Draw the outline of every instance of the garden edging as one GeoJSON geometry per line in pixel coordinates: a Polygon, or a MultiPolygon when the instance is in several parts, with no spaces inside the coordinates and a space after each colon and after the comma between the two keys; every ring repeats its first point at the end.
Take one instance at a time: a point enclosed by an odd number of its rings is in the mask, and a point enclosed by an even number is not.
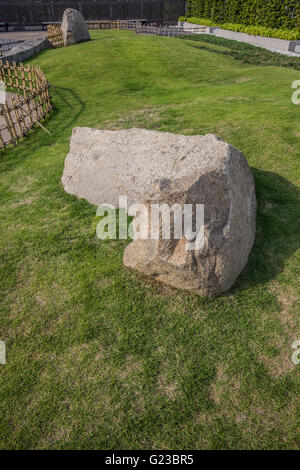
{"type": "Polygon", "coordinates": [[[265,48],[271,50],[281,51],[284,53],[293,53],[300,54],[300,40],[294,40],[292,41],[274,38],[259,36],[250,35],[245,33],[237,32],[223,29],[219,27],[210,27],[198,25],[184,21],[182,22],[178,22],[178,26],[179,26],[185,30],[193,30],[193,32],[197,32],[198,29],[200,33],[206,32],[208,34],[212,34],[216,36],[228,39],[246,43],[265,48]]]}
{"type": "Polygon", "coordinates": [[[47,38],[36,38],[32,40],[28,40],[24,41],[11,49],[8,54],[0,58],[3,62],[8,61],[9,63],[16,62],[22,62],[29,58],[33,55],[39,52],[52,46],[47,38]]]}

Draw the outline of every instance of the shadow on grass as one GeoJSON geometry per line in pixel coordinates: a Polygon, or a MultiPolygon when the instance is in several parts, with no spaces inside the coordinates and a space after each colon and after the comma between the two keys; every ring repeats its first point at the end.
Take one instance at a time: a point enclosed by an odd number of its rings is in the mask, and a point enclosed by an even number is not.
{"type": "MultiPolygon", "coordinates": [[[[226,297],[233,294],[264,285],[278,276],[283,270],[287,262],[300,247],[300,189],[278,174],[261,170],[256,168],[251,168],[254,175],[257,201],[256,234],[255,241],[246,266],[231,289],[220,297],[226,297]]],[[[149,283],[158,291],[165,292],[177,290],[164,284],[135,271],[131,271],[131,275],[143,282],[149,283]]],[[[213,299],[205,299],[209,302],[213,302],[213,299]]]]}
{"type": "MultiPolygon", "coordinates": [[[[283,270],[287,261],[300,248],[300,189],[278,174],[261,170],[256,168],[251,168],[254,175],[257,202],[256,235],[255,241],[246,266],[231,289],[226,293],[221,295],[220,298],[224,297],[263,285],[276,278],[283,270]]],[[[157,291],[166,292],[176,290],[151,278],[147,278],[143,274],[131,271],[135,277],[152,285],[157,291]]],[[[214,300],[206,298],[209,303],[214,300]]]]}
{"type": "Polygon", "coordinates": [[[84,111],[86,106],[78,94],[72,89],[54,86],[49,90],[54,92],[54,100],[52,100],[54,106],[53,110],[44,121],[47,128],[51,133],[51,135],[47,134],[37,126],[32,130],[20,141],[16,148],[11,145],[0,153],[0,173],[12,170],[18,166],[18,163],[23,161],[27,156],[44,147],[52,146],[56,143],[59,136],[67,129],[72,129],[73,125],[84,111]]]}
{"type": "MultiPolygon", "coordinates": [[[[59,131],[62,131],[71,126],[76,122],[80,115],[85,111],[86,105],[82,100],[78,94],[72,89],[57,86],[53,86],[52,88],[56,94],[57,102],[57,105],[68,108],[69,112],[70,119],[64,120],[64,125],[59,127],[59,131]],[[60,103],[58,103],[58,100],[60,100],[60,103]]],[[[57,109],[55,106],[55,110],[57,109]]]]}
{"type": "Polygon", "coordinates": [[[300,246],[300,206],[299,202],[300,198],[300,190],[294,185],[284,178],[274,173],[252,168],[255,180],[257,203],[257,229],[255,242],[246,267],[231,290],[231,293],[264,283],[276,278],[280,272],[282,272],[287,261],[300,246]]]}
{"type": "Polygon", "coordinates": [[[230,57],[238,61],[249,65],[262,66],[276,66],[289,67],[300,71],[300,58],[286,56],[279,53],[272,52],[268,50],[243,43],[226,39],[205,35],[196,36],[194,35],[178,36],[179,39],[194,41],[194,43],[191,47],[201,50],[230,57]],[[228,50],[216,49],[195,43],[197,42],[210,44],[228,48],[228,50]]]}

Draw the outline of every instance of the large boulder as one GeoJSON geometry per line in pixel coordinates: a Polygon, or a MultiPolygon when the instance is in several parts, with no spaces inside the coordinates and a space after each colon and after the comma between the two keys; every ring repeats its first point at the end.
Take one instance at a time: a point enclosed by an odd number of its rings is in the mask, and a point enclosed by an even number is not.
{"type": "MultiPolygon", "coordinates": [[[[172,206],[176,204],[183,208],[185,204],[191,204],[194,209],[197,204],[204,204],[204,222],[201,245],[193,244],[185,232],[180,239],[173,238],[166,240],[161,235],[161,219],[159,219],[158,238],[137,239],[127,246],[124,255],[124,265],[172,286],[193,291],[201,295],[216,296],[228,290],[233,284],[247,262],[255,237],[256,201],[253,177],[243,153],[214,135],[198,136],[186,136],[141,129],[114,131],[108,131],[85,128],[74,128],[71,140],[70,151],[66,159],[62,182],[66,192],[84,198],[94,205],[111,204],[117,207],[119,202],[119,196],[127,196],[129,205],[139,202],[145,204],[149,211],[152,204],[172,206]]],[[[177,214],[171,219],[175,226],[177,214]]]]}
{"type": "Polygon", "coordinates": [[[83,17],[80,12],[71,8],[67,8],[64,12],[61,28],[63,36],[64,44],[66,46],[78,43],[79,42],[85,41],[90,39],[90,35],[87,26],[83,17]]]}

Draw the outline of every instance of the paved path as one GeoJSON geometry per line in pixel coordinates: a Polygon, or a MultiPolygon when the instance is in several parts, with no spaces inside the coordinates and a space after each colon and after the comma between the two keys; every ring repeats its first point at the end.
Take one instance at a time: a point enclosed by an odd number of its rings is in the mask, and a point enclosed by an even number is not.
{"type": "Polygon", "coordinates": [[[199,32],[193,34],[206,34],[212,36],[239,42],[251,45],[255,47],[257,47],[268,50],[272,52],[278,53],[286,56],[298,58],[300,57],[300,54],[298,53],[276,49],[266,46],[262,45],[254,44],[251,42],[247,42],[249,41],[239,39],[226,37],[221,35],[221,34],[208,33],[203,31],[197,31],[199,32]]]}
{"type": "Polygon", "coordinates": [[[42,38],[46,37],[47,33],[47,31],[33,31],[29,32],[25,31],[15,31],[13,32],[0,32],[0,40],[3,39],[10,39],[25,40],[29,40],[37,38],[42,38]]]}

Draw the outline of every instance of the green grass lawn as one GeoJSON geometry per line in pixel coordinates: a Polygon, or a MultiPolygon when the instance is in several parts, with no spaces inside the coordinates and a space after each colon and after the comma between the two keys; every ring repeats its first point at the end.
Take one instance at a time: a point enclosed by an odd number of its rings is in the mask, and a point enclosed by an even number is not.
{"type": "Polygon", "coordinates": [[[292,81],[300,79],[300,59],[291,59],[237,43],[203,36],[189,39],[137,36],[131,32],[107,31],[92,33],[93,41],[68,48],[44,51],[29,61],[42,68],[50,82],[55,110],[44,124],[53,136],[37,129],[18,146],[0,153],[0,260],[1,266],[0,339],[6,341],[7,365],[0,365],[0,449],[72,449],[293,449],[297,448],[297,410],[299,406],[299,366],[293,365],[291,343],[300,338],[299,319],[300,209],[299,205],[300,107],[291,103],[292,81]],[[125,241],[98,241],[95,232],[96,208],[65,193],[60,180],[72,130],[76,126],[88,126],[106,129],[141,127],[186,134],[215,133],[243,151],[254,173],[258,203],[256,242],[247,266],[230,292],[216,299],[206,299],[156,283],[124,268],[122,264],[125,241]]]}

